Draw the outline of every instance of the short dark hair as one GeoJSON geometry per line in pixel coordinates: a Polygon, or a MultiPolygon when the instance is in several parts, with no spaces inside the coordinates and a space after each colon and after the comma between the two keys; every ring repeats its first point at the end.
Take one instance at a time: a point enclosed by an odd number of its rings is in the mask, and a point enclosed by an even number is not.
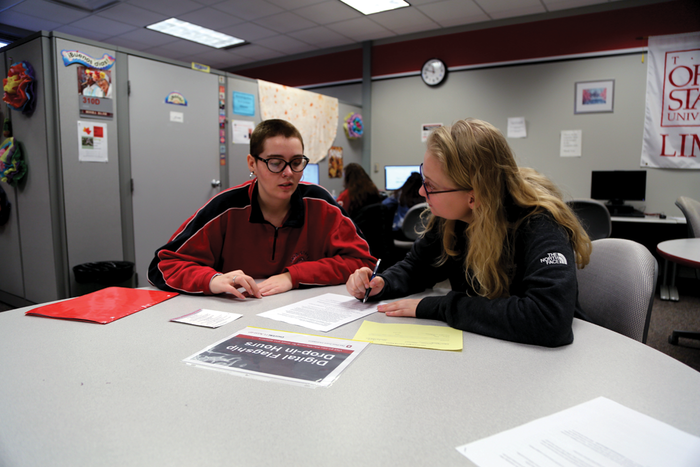
{"type": "Polygon", "coordinates": [[[259,156],[264,151],[264,144],[267,139],[278,136],[283,136],[286,138],[297,138],[301,143],[303,152],[304,144],[301,134],[294,125],[287,121],[279,119],[270,119],[263,121],[256,126],[251,136],[250,145],[250,154],[255,157],[259,156]]]}

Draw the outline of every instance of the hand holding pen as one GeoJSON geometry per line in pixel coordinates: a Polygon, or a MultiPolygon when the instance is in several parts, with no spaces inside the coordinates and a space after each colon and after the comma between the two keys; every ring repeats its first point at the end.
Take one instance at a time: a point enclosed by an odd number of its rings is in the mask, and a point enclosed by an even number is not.
{"type": "MultiPolygon", "coordinates": [[[[370,283],[376,276],[381,260],[382,259],[378,259],[373,272],[370,278],[370,283]]],[[[363,302],[363,303],[367,303],[366,302],[372,289],[371,287],[367,287],[367,288],[364,295],[363,302]]]]}

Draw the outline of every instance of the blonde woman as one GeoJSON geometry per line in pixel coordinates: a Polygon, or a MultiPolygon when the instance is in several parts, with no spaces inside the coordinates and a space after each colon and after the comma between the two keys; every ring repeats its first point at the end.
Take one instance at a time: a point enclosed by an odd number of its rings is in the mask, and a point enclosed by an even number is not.
{"type": "Polygon", "coordinates": [[[453,290],[444,296],[400,300],[377,307],[389,316],[402,316],[441,320],[458,329],[511,341],[553,347],[573,342],[572,321],[575,316],[585,318],[577,299],[576,265],[583,268],[588,262],[591,250],[590,240],[574,214],[563,201],[557,188],[545,177],[531,169],[519,169],[511,150],[501,132],[487,122],[467,118],[447,127],[438,128],[431,134],[421,170],[423,185],[419,193],[426,198],[430,211],[426,232],[415,244],[405,259],[370,280],[372,272],[368,267],[358,269],[349,278],[345,288],[354,296],[361,299],[370,286],[372,300],[387,300],[422,291],[448,278],[453,290]]]}

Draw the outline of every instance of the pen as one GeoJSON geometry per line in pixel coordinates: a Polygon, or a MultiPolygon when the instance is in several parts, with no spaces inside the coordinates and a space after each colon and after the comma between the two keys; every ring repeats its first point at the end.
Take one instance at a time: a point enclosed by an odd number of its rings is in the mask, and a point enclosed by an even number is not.
{"type": "MultiPolygon", "coordinates": [[[[370,283],[375,277],[378,271],[379,265],[382,259],[378,259],[374,270],[370,279],[370,283]]],[[[371,287],[367,288],[363,301],[364,304],[368,298],[371,291],[371,287]]]]}

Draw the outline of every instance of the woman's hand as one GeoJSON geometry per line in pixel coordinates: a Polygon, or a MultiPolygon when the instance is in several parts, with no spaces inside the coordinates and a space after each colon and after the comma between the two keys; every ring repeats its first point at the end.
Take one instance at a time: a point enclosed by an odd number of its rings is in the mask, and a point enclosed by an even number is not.
{"type": "Polygon", "coordinates": [[[416,310],[420,299],[403,299],[391,303],[379,305],[376,310],[384,313],[388,316],[405,317],[416,317],[416,310]]]}
{"type": "Polygon", "coordinates": [[[377,295],[384,288],[385,282],[383,278],[379,276],[375,276],[375,278],[370,281],[373,272],[368,266],[357,270],[347,279],[346,288],[349,293],[356,298],[363,299],[367,288],[372,288],[370,295],[371,296],[377,295]]]}
{"type": "Polygon", "coordinates": [[[291,275],[288,271],[268,278],[259,284],[260,292],[262,296],[267,296],[282,293],[291,290],[293,286],[291,275]]]}
{"type": "Polygon", "coordinates": [[[247,298],[237,289],[241,287],[251,296],[258,298],[263,298],[257,284],[253,278],[244,274],[242,270],[236,270],[234,271],[219,275],[212,278],[209,285],[210,291],[214,294],[229,293],[241,299],[247,298]]]}

